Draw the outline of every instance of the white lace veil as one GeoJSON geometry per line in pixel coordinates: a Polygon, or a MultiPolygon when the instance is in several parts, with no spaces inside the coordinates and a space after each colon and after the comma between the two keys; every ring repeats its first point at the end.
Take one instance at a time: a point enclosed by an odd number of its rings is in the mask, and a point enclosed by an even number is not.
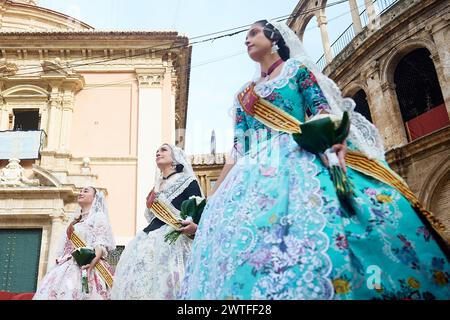
{"type": "MultiPolygon", "coordinates": [[[[189,176],[196,180],[200,188],[199,183],[192,167],[188,160],[184,150],[176,146],[168,144],[162,144],[168,146],[171,150],[171,156],[175,165],[181,164],[183,167],[182,174],[189,176]]],[[[163,176],[161,171],[157,166],[156,170],[154,187],[156,192],[160,191],[159,188],[163,179],[162,178],[163,176]]],[[[168,183],[165,187],[165,189],[170,185],[170,181],[168,179],[168,183]]]]}
{"type": "MultiPolygon", "coordinates": [[[[309,56],[306,52],[302,43],[298,37],[285,23],[281,22],[269,21],[281,34],[287,46],[290,50],[290,58],[298,60],[308,68],[314,74],[323,93],[328,102],[332,113],[341,116],[345,110],[349,113],[351,123],[351,127],[348,139],[356,148],[370,158],[384,160],[384,149],[381,137],[376,127],[358,112],[354,111],[355,103],[352,98],[344,98],[340,90],[334,81],[329,78],[322,73],[316,64],[309,56]]],[[[260,78],[260,66],[257,62],[257,68],[255,78],[260,78]]]]}
{"type": "MultiPolygon", "coordinates": [[[[116,246],[109,217],[109,212],[104,193],[96,188],[94,188],[96,192],[95,191],[95,196],[88,214],[90,221],[91,219],[94,221],[94,225],[100,230],[95,230],[96,234],[91,235],[90,244],[92,246],[102,245],[104,247],[109,251],[114,250],[116,246]]],[[[81,212],[81,208],[78,208],[76,212],[74,217],[78,217],[81,212]]]]}

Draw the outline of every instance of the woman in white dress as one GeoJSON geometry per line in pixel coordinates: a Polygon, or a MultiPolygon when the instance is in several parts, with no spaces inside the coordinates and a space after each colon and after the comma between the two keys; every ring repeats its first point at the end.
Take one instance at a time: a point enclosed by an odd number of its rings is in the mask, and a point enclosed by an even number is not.
{"type": "Polygon", "coordinates": [[[35,300],[106,300],[110,298],[110,288],[112,284],[111,268],[105,260],[107,252],[115,249],[115,243],[108,215],[108,211],[103,192],[91,187],[86,187],[81,190],[78,198],[79,210],[75,213],[73,221],[69,225],[66,232],[62,238],[57,255],[56,264],[41,281],[33,298],[35,300]],[[80,267],[72,256],[72,252],[79,247],[89,247],[95,250],[96,255],[91,263],[80,267]],[[82,287],[82,273],[87,274],[88,284],[88,289],[82,287]]]}
{"type": "Polygon", "coordinates": [[[165,235],[174,230],[160,214],[154,210],[154,203],[162,203],[174,218],[181,220],[180,211],[182,202],[193,196],[201,196],[201,191],[195,175],[182,149],[168,144],[164,144],[157,150],[156,157],[157,171],[154,188],[147,198],[145,216],[149,224],[145,229],[139,232],[136,236],[126,247],[122,254],[116,269],[113,289],[111,293],[111,299],[156,300],[167,299],[171,300],[176,299],[179,293],[180,283],[184,275],[185,264],[190,254],[192,240],[197,228],[196,224],[188,220],[182,220],[183,227],[179,229],[183,234],[172,245],[165,241],[165,235]]]}

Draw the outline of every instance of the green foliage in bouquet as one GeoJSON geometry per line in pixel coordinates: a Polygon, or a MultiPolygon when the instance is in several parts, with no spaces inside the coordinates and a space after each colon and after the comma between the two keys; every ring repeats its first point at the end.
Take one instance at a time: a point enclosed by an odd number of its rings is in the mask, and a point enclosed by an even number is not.
{"type": "Polygon", "coordinates": [[[349,134],[350,124],[348,113],[344,112],[340,125],[336,128],[334,123],[330,117],[326,117],[306,122],[300,125],[301,133],[292,134],[294,139],[301,147],[310,152],[318,154],[323,152],[335,144],[339,144],[343,142],[349,134]]]}
{"type": "MultiPolygon", "coordinates": [[[[343,143],[349,133],[350,127],[350,123],[348,113],[344,112],[341,122],[337,127],[331,117],[325,115],[321,118],[315,120],[311,120],[300,125],[301,133],[293,134],[294,140],[304,149],[315,154],[323,154],[334,145],[343,143]]],[[[352,216],[355,212],[352,204],[353,198],[353,191],[352,184],[340,166],[336,165],[331,165],[329,169],[337,195],[342,205],[352,216]]]]}
{"type": "MultiPolygon", "coordinates": [[[[206,199],[198,197],[193,196],[187,200],[183,201],[181,207],[180,216],[183,220],[192,219],[193,222],[198,225],[201,218],[202,213],[206,204],[206,199]]],[[[165,242],[169,242],[169,244],[173,244],[178,238],[181,234],[181,231],[173,230],[165,235],[165,242]]]]}
{"type": "MultiPolygon", "coordinates": [[[[75,260],[80,267],[91,263],[94,258],[96,257],[95,250],[91,248],[84,247],[80,247],[73,251],[72,255],[75,260]]],[[[82,291],[86,293],[89,293],[88,279],[87,278],[86,270],[82,270],[82,291]]]]}
{"type": "Polygon", "coordinates": [[[94,249],[85,247],[80,247],[82,248],[78,248],[72,252],[72,255],[75,260],[80,267],[81,267],[85,265],[90,264],[95,257],[96,256],[95,251],[94,249]]]}

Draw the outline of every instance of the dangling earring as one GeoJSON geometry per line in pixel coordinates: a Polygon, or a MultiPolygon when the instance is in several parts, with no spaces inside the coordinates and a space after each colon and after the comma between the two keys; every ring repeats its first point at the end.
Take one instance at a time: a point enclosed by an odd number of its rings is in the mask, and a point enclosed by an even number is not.
{"type": "Polygon", "coordinates": [[[274,42],[272,45],[271,52],[272,54],[277,53],[279,49],[278,45],[274,42]]]}

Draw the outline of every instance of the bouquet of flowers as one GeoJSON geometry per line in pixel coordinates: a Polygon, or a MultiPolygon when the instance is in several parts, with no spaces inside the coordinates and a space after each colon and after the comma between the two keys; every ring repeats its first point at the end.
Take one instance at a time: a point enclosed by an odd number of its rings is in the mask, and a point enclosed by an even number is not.
{"type": "MultiPolygon", "coordinates": [[[[181,208],[180,215],[183,220],[191,221],[198,225],[202,213],[206,204],[206,199],[201,197],[192,196],[187,200],[183,201],[181,208]]],[[[173,244],[178,238],[182,232],[178,230],[173,230],[165,235],[165,242],[169,242],[169,244],[173,244]]]]}
{"type": "Polygon", "coordinates": [[[302,148],[312,153],[323,155],[327,158],[329,165],[329,169],[337,195],[341,203],[352,216],[355,213],[352,205],[353,193],[352,184],[345,173],[339,165],[339,161],[335,152],[331,147],[335,144],[342,144],[349,134],[350,124],[348,113],[344,112],[342,119],[335,115],[329,114],[319,114],[315,116],[308,121],[300,125],[301,133],[294,133],[293,138],[302,148]]]}
{"type": "MultiPolygon", "coordinates": [[[[81,267],[85,265],[90,264],[95,257],[96,256],[95,251],[93,248],[87,247],[80,247],[73,251],[72,254],[73,257],[79,266],[81,267]]],[[[85,268],[83,271],[82,269],[82,291],[86,293],[90,293],[89,292],[87,272],[85,268]]]]}

